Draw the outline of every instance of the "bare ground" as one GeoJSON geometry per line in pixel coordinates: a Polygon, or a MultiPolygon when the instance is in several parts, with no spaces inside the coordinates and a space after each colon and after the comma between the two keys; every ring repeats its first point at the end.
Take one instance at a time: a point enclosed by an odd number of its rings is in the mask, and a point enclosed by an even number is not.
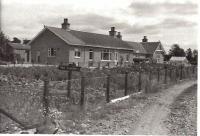
{"type": "Polygon", "coordinates": [[[181,83],[167,89],[163,89],[163,90],[157,93],[153,94],[134,96],[127,100],[114,104],[107,105],[105,108],[95,111],[83,124],[85,130],[84,134],[135,134],[139,135],[143,134],[148,135],[146,134],[152,135],[156,134],[157,135],[166,135],[171,134],[166,125],[166,121],[171,111],[171,107],[170,106],[174,103],[176,98],[187,88],[195,84],[197,81],[185,81],[181,83]]]}

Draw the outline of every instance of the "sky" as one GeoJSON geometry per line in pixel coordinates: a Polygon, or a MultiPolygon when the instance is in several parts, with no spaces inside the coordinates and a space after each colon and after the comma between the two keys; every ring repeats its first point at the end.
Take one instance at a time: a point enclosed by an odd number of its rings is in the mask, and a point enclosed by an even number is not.
{"type": "Polygon", "coordinates": [[[174,43],[179,44],[181,48],[186,49],[190,48],[193,49],[197,49],[198,16],[198,0],[1,0],[1,30],[12,40],[13,37],[17,37],[22,40],[25,39],[31,39],[43,29],[44,25],[57,27],[61,27],[64,18],[68,18],[71,29],[102,34],[108,34],[110,27],[114,26],[118,32],[121,32],[123,41],[124,40],[140,42],[143,36],[147,36],[149,42],[161,41],[166,51],[168,51],[174,43]]]}

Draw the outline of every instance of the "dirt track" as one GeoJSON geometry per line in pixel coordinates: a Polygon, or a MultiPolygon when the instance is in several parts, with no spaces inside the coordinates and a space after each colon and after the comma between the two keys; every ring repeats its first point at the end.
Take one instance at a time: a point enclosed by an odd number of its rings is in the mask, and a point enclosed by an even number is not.
{"type": "Polygon", "coordinates": [[[170,107],[177,97],[187,88],[197,83],[195,82],[197,81],[184,81],[181,83],[173,86],[167,89],[164,89],[157,93],[148,95],[148,96],[144,95],[139,97],[130,98],[129,100],[124,100],[123,102],[117,103],[108,108],[102,112],[101,111],[97,111],[99,114],[106,117],[99,118],[98,120],[90,120],[90,122],[86,128],[86,134],[113,134],[146,135],[169,135],[169,131],[168,131],[166,126],[164,123],[167,119],[170,112],[170,107]],[[110,110],[111,108],[112,106],[112,110],[110,110]]]}
{"type": "Polygon", "coordinates": [[[196,83],[195,81],[190,81],[177,85],[167,89],[161,93],[156,102],[146,110],[146,111],[142,116],[142,117],[138,123],[137,128],[134,129],[127,134],[135,134],[152,135],[167,135],[168,133],[168,132],[164,124],[164,122],[168,115],[170,111],[170,107],[169,106],[174,102],[175,98],[179,95],[187,88],[196,83]]]}

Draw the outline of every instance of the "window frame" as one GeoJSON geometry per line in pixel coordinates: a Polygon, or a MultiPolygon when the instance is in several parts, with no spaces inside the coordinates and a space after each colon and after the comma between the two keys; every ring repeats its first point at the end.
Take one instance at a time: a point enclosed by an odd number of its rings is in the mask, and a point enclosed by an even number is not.
{"type": "Polygon", "coordinates": [[[129,62],[130,58],[130,54],[126,54],[126,62],[129,62]]]}
{"type": "Polygon", "coordinates": [[[93,49],[89,49],[89,59],[90,61],[94,59],[94,54],[93,49]]]}
{"type": "Polygon", "coordinates": [[[75,48],[74,51],[74,58],[81,58],[81,52],[79,48],[75,48]]]}
{"type": "Polygon", "coordinates": [[[56,57],[56,50],[57,52],[56,48],[48,48],[48,57],[56,57]]]}
{"type": "Polygon", "coordinates": [[[110,49],[105,49],[101,50],[101,61],[111,61],[112,60],[111,57],[112,53],[110,49]],[[106,56],[103,55],[107,54],[108,55],[108,59],[105,59],[106,56]]]}

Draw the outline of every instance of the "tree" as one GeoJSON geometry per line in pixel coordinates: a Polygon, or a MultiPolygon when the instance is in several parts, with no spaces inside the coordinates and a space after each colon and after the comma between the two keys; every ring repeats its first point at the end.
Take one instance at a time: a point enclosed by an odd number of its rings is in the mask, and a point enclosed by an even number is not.
{"type": "Polygon", "coordinates": [[[177,44],[173,44],[170,50],[169,51],[169,55],[171,56],[184,57],[185,55],[184,49],[180,48],[181,47],[177,44]]]}
{"type": "Polygon", "coordinates": [[[189,62],[191,63],[192,59],[193,61],[192,50],[190,49],[191,48],[187,49],[186,53],[186,57],[189,62]]]}
{"type": "Polygon", "coordinates": [[[194,49],[192,53],[193,60],[192,64],[197,65],[198,63],[198,50],[194,49]]]}
{"type": "Polygon", "coordinates": [[[16,37],[15,38],[14,36],[13,41],[10,42],[14,43],[21,43],[21,40],[16,37]]]}
{"type": "Polygon", "coordinates": [[[167,54],[165,55],[164,56],[164,61],[169,61],[171,57],[171,56],[167,54]]]}
{"type": "Polygon", "coordinates": [[[0,60],[7,61],[12,61],[14,57],[13,54],[13,50],[12,49],[8,44],[9,40],[7,36],[5,36],[5,35],[1,30],[0,35],[0,60]]]}

